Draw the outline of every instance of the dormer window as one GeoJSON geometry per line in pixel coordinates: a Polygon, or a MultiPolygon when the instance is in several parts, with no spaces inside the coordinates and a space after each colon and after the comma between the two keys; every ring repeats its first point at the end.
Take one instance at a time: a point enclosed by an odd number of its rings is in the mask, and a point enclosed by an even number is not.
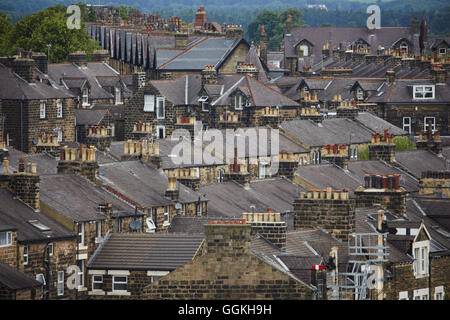
{"type": "Polygon", "coordinates": [[[435,86],[433,85],[420,85],[416,86],[414,86],[413,85],[414,99],[434,99],[435,97],[435,86]]]}
{"type": "Polygon", "coordinates": [[[362,88],[358,87],[356,92],[357,100],[364,100],[364,90],[363,92],[362,88]]]}
{"type": "Polygon", "coordinates": [[[118,104],[122,104],[122,101],[121,92],[120,88],[115,88],[115,102],[116,106],[118,104]]]}
{"type": "Polygon", "coordinates": [[[439,50],[438,55],[442,57],[445,57],[447,54],[447,48],[439,48],[439,50]]]}
{"type": "Polygon", "coordinates": [[[404,44],[403,44],[401,45],[400,46],[400,53],[403,54],[408,54],[408,45],[404,44]]]}
{"type": "Polygon", "coordinates": [[[89,105],[88,88],[83,88],[82,95],[82,104],[83,106],[87,106],[89,105]]]}
{"type": "Polygon", "coordinates": [[[429,268],[429,254],[430,240],[425,240],[413,243],[414,270],[415,278],[420,278],[428,276],[429,268]]]}
{"type": "Polygon", "coordinates": [[[208,100],[209,100],[208,96],[203,96],[198,99],[200,100],[198,100],[202,107],[202,111],[209,111],[208,100]]]}
{"type": "Polygon", "coordinates": [[[244,99],[243,99],[242,95],[237,95],[235,96],[234,97],[234,104],[235,110],[242,110],[243,108],[244,99]]]}

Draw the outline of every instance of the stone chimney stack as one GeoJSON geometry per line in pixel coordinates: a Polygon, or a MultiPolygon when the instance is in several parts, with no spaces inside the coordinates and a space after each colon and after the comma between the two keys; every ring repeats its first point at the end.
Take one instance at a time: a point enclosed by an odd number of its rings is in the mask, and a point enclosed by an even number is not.
{"type": "Polygon", "coordinates": [[[434,80],[436,84],[445,84],[447,81],[447,73],[448,71],[440,64],[435,64],[432,66],[431,73],[432,79],[434,80]]]}
{"type": "Polygon", "coordinates": [[[9,162],[7,158],[3,158],[3,171],[0,175],[0,187],[4,187],[8,189],[12,192],[25,203],[31,207],[38,210],[40,209],[40,199],[39,195],[40,185],[40,178],[37,172],[37,167],[36,163],[25,163],[24,159],[22,156],[19,160],[18,172],[10,173],[9,166],[9,162]]]}
{"type": "Polygon", "coordinates": [[[250,254],[251,250],[251,225],[246,223],[245,219],[238,222],[231,222],[227,223],[219,222],[210,222],[204,226],[206,242],[206,253],[217,255],[215,256],[227,257],[231,259],[241,256],[250,254]]]}
{"type": "Polygon", "coordinates": [[[424,150],[429,150],[439,155],[443,154],[442,153],[442,142],[439,131],[435,131],[433,134],[432,123],[431,119],[428,121],[427,132],[425,136],[421,133],[420,133],[417,141],[416,144],[417,149],[424,150]]]}
{"type": "Polygon", "coordinates": [[[291,152],[287,152],[281,151],[279,154],[279,165],[278,176],[284,176],[289,179],[293,180],[295,172],[297,171],[299,165],[299,161],[295,158],[293,153],[291,152]]]}
{"type": "Polygon", "coordinates": [[[236,72],[239,74],[246,74],[256,79],[258,79],[258,70],[255,65],[248,63],[241,62],[240,64],[239,62],[236,68],[236,72]]]}
{"type": "Polygon", "coordinates": [[[380,160],[388,162],[393,162],[395,159],[395,145],[393,141],[394,136],[393,134],[389,134],[387,129],[384,130],[384,136],[377,133],[372,134],[371,142],[369,145],[369,160],[380,160]]]}
{"type": "Polygon", "coordinates": [[[378,204],[385,208],[395,215],[402,216],[406,213],[406,190],[400,186],[400,174],[395,174],[393,175],[365,175],[365,187],[362,186],[356,189],[354,193],[356,205],[358,207],[369,207],[378,204]]]}
{"type": "Polygon", "coordinates": [[[291,32],[292,18],[290,14],[287,15],[286,26],[286,34],[291,34],[291,32]]]}
{"type": "Polygon", "coordinates": [[[12,68],[14,72],[22,78],[29,83],[35,83],[36,79],[35,68],[36,67],[36,63],[33,59],[25,58],[16,58],[12,63],[12,68]]]}
{"type": "Polygon", "coordinates": [[[87,56],[85,52],[83,51],[76,51],[78,52],[71,53],[69,54],[68,61],[75,64],[79,66],[87,66],[87,56]]]}
{"type": "Polygon", "coordinates": [[[322,160],[325,160],[338,166],[346,170],[348,169],[349,155],[349,147],[344,144],[325,144],[322,149],[321,156],[322,160]]]}
{"type": "Polygon", "coordinates": [[[99,166],[96,160],[96,153],[95,155],[96,148],[93,146],[86,147],[83,145],[81,143],[79,148],[69,148],[68,146],[62,145],[60,149],[60,160],[58,161],[57,170],[58,173],[74,173],[79,174],[83,176],[92,181],[95,181],[98,174],[99,166]]]}
{"type": "Polygon", "coordinates": [[[132,76],[132,83],[133,89],[132,87],[133,92],[135,92],[144,87],[146,83],[146,73],[144,72],[134,72],[132,76]]]}
{"type": "Polygon", "coordinates": [[[112,203],[100,203],[97,208],[98,211],[106,215],[107,219],[106,220],[106,228],[105,233],[108,232],[112,233],[113,232],[115,231],[114,222],[112,215],[113,212],[112,203]]]}
{"type": "Polygon", "coordinates": [[[270,207],[266,213],[243,213],[243,217],[251,227],[251,234],[254,235],[259,234],[276,246],[282,250],[286,250],[286,222],[281,220],[280,213],[272,213],[270,207]]]}
{"type": "Polygon", "coordinates": [[[355,232],[355,201],[349,198],[349,194],[348,190],[339,191],[328,188],[325,190],[313,190],[306,192],[301,192],[299,198],[294,201],[294,230],[305,228],[315,228],[319,227],[324,229],[339,240],[347,241],[350,233],[355,232]]]}
{"type": "Polygon", "coordinates": [[[386,71],[386,82],[390,84],[392,84],[395,80],[395,73],[394,69],[391,68],[386,71]]]}
{"type": "Polygon", "coordinates": [[[165,193],[165,197],[175,202],[177,202],[179,198],[179,190],[177,186],[177,180],[175,176],[174,175],[170,175],[168,178],[168,185],[167,189],[165,193]]]}
{"type": "Polygon", "coordinates": [[[237,148],[235,148],[234,154],[234,158],[233,163],[229,165],[229,174],[225,177],[227,181],[232,180],[237,182],[245,187],[249,187],[250,185],[250,174],[248,170],[248,165],[244,163],[242,164],[238,163],[237,148]]]}
{"type": "Polygon", "coordinates": [[[175,33],[175,49],[183,50],[186,49],[188,42],[188,34],[184,32],[180,31],[180,32],[175,33]]]}
{"type": "Polygon", "coordinates": [[[264,26],[261,26],[260,43],[260,57],[262,61],[266,64],[267,64],[267,37],[265,31],[264,26]]]}
{"type": "Polygon", "coordinates": [[[419,22],[417,18],[418,17],[414,17],[412,21],[412,23],[411,28],[414,35],[419,34],[419,22]]]}
{"type": "Polygon", "coordinates": [[[103,62],[108,63],[109,61],[110,55],[108,50],[95,50],[92,55],[92,62],[103,62]]]}
{"type": "Polygon", "coordinates": [[[48,74],[48,56],[43,53],[32,52],[32,58],[35,62],[36,66],[42,73],[47,74],[48,74]]]}
{"type": "Polygon", "coordinates": [[[201,73],[201,77],[202,85],[203,86],[206,84],[217,84],[217,71],[213,65],[205,65],[201,73]]]}
{"type": "Polygon", "coordinates": [[[422,173],[419,185],[419,194],[438,194],[444,196],[450,197],[450,171],[427,171],[422,173]]]}
{"type": "Polygon", "coordinates": [[[340,105],[336,108],[337,114],[337,118],[345,118],[353,120],[358,116],[358,109],[356,101],[355,100],[353,101],[340,101],[340,105]]]}

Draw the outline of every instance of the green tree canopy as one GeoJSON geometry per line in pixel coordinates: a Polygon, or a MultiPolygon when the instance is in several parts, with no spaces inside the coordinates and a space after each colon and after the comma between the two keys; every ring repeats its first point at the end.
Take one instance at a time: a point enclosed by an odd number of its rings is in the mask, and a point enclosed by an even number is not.
{"type": "Polygon", "coordinates": [[[286,28],[286,23],[288,15],[291,15],[291,27],[301,27],[306,26],[304,22],[301,19],[303,15],[301,11],[295,8],[289,8],[280,13],[272,11],[266,10],[260,13],[248,26],[248,36],[250,41],[253,42],[259,43],[260,35],[260,30],[263,25],[266,33],[269,50],[278,50],[282,41],[284,32],[286,28]]]}
{"type": "Polygon", "coordinates": [[[94,40],[90,39],[85,29],[83,20],[81,20],[81,29],[69,29],[67,26],[67,20],[69,16],[66,12],[67,8],[64,6],[57,5],[35,13],[25,17],[21,20],[17,22],[10,32],[9,37],[8,49],[2,54],[14,54],[18,48],[40,52],[48,53],[48,49],[47,45],[51,43],[50,54],[50,62],[57,62],[66,61],[69,53],[81,50],[86,51],[89,57],[95,49],[101,49],[94,40]]]}

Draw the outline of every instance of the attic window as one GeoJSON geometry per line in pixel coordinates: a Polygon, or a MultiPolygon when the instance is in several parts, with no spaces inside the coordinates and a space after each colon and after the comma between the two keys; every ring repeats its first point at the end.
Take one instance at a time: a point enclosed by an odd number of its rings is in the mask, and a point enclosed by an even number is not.
{"type": "Polygon", "coordinates": [[[198,100],[201,104],[202,108],[202,111],[208,111],[208,101],[209,97],[207,96],[203,96],[198,99],[198,100]]]}
{"type": "Polygon", "coordinates": [[[204,102],[208,101],[208,96],[203,96],[199,98],[198,101],[200,102],[204,102]]]}
{"type": "Polygon", "coordinates": [[[413,86],[414,98],[415,99],[434,99],[435,97],[435,87],[434,85],[422,86],[418,85],[420,86],[413,86]]]}
{"type": "Polygon", "coordinates": [[[10,231],[6,231],[8,232],[0,232],[0,247],[4,247],[9,246],[12,244],[12,232],[10,231]]]}
{"type": "Polygon", "coordinates": [[[447,52],[447,48],[439,48],[439,52],[438,55],[441,56],[446,56],[447,52]]]}
{"type": "Polygon", "coordinates": [[[360,100],[364,100],[364,91],[359,87],[358,87],[356,92],[357,96],[357,99],[360,100]]]}
{"type": "Polygon", "coordinates": [[[45,231],[49,231],[52,230],[48,227],[44,225],[37,220],[29,220],[28,223],[29,223],[33,226],[39,230],[43,232],[45,231]]]}
{"type": "Polygon", "coordinates": [[[234,104],[235,110],[242,110],[243,108],[243,97],[241,95],[238,95],[234,96],[234,104]]]}
{"type": "Polygon", "coordinates": [[[86,88],[84,88],[82,92],[82,105],[85,106],[89,105],[88,89],[86,88]]]}

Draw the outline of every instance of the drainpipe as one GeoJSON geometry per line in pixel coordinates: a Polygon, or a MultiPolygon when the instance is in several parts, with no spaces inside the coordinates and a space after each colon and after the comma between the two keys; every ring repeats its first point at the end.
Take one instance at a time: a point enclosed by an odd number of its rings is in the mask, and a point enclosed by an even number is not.
{"type": "Polygon", "coordinates": [[[429,289],[428,300],[431,300],[431,290],[432,292],[431,283],[431,255],[429,251],[428,253],[428,265],[429,271],[428,269],[429,273],[428,279],[429,289]]]}
{"type": "Polygon", "coordinates": [[[50,277],[50,256],[48,250],[49,242],[46,242],[46,244],[44,248],[44,257],[43,262],[46,273],[46,279],[47,279],[45,287],[47,287],[46,288],[44,292],[44,299],[47,300],[49,299],[50,287],[51,280],[50,277]]]}

